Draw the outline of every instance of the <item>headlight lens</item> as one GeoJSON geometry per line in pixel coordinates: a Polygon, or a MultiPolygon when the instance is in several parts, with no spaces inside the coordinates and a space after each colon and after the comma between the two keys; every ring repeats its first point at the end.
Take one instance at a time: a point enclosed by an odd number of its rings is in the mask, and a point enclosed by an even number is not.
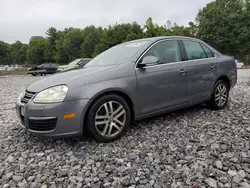
{"type": "Polygon", "coordinates": [[[46,104],[47,103],[51,103],[62,102],[64,99],[66,95],[68,90],[68,86],[64,85],[59,85],[61,86],[57,86],[46,89],[37,94],[35,98],[34,97],[34,102],[37,103],[42,103],[46,104]]]}

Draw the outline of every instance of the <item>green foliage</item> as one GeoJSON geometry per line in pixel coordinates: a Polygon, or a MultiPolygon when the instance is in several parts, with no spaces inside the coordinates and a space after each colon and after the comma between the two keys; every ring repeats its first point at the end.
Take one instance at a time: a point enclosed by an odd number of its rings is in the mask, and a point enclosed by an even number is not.
{"type": "Polygon", "coordinates": [[[0,42],[0,62],[4,63],[5,64],[9,64],[10,60],[9,51],[10,53],[10,45],[1,41],[0,42]]]}
{"type": "Polygon", "coordinates": [[[66,54],[66,48],[65,50],[63,44],[65,36],[65,35],[67,31],[67,29],[63,30],[65,31],[59,32],[59,37],[57,41],[56,39],[56,51],[54,55],[55,55],[55,59],[57,63],[67,63],[69,60],[66,54]]]}
{"type": "Polygon", "coordinates": [[[10,52],[11,50],[10,57],[11,59],[14,64],[19,63],[24,63],[26,61],[26,57],[28,46],[29,45],[23,44],[19,41],[16,41],[14,44],[10,45],[10,52]]]}
{"type": "Polygon", "coordinates": [[[30,40],[29,45],[23,44],[19,41],[17,41],[13,44],[10,45],[0,41],[0,63],[8,64],[15,63],[19,64],[24,62],[38,64],[46,62],[56,62],[60,64],[66,64],[75,59],[83,57],[88,58],[94,57],[100,53],[117,44],[124,42],[142,38],[166,35],[177,35],[192,36],[191,30],[187,27],[175,25],[174,23],[173,27],[170,21],[168,23],[169,28],[155,24],[153,22],[152,18],[148,18],[148,19],[143,27],[135,22],[131,23],[117,24],[104,28],[91,25],[83,29],[71,28],[67,28],[62,31],[58,31],[55,27],[51,27],[45,32],[46,38],[39,36],[33,36],[30,40]]]}
{"type": "Polygon", "coordinates": [[[86,27],[83,31],[84,42],[82,43],[81,48],[82,53],[82,57],[91,58],[93,56],[96,45],[100,42],[100,40],[103,30],[102,32],[102,28],[97,28],[93,26],[88,26],[90,27],[86,27]]]}
{"type": "Polygon", "coordinates": [[[250,15],[249,0],[245,1],[241,0],[217,0],[210,3],[205,7],[201,10],[199,12],[196,19],[198,23],[198,37],[212,45],[216,47],[220,51],[224,53],[236,56],[250,53],[250,15]]]}
{"type": "Polygon", "coordinates": [[[81,45],[84,41],[83,33],[82,30],[78,29],[70,29],[65,35],[63,43],[63,47],[65,50],[65,52],[69,60],[71,61],[77,58],[80,58],[81,56],[81,45]]]}
{"type": "Polygon", "coordinates": [[[100,39],[95,48],[94,53],[92,56],[95,56],[113,46],[123,42],[136,39],[143,38],[143,31],[140,25],[139,25],[135,22],[132,24],[117,24],[113,26],[110,26],[106,29],[102,30],[101,36],[100,39]]]}
{"type": "Polygon", "coordinates": [[[27,74],[27,70],[25,68],[23,69],[13,70],[9,70],[5,71],[7,70],[1,71],[0,72],[0,76],[7,75],[20,75],[27,74]]]}
{"type": "Polygon", "coordinates": [[[35,64],[40,64],[44,62],[44,56],[45,48],[47,45],[47,39],[46,39],[42,37],[33,37],[30,39],[29,46],[27,52],[27,56],[30,61],[35,64]]]}
{"type": "Polygon", "coordinates": [[[55,29],[57,28],[50,27],[46,32],[47,37],[47,41],[46,46],[44,53],[44,59],[47,61],[51,62],[55,62],[56,46],[56,42],[59,38],[59,32],[55,29]]]}

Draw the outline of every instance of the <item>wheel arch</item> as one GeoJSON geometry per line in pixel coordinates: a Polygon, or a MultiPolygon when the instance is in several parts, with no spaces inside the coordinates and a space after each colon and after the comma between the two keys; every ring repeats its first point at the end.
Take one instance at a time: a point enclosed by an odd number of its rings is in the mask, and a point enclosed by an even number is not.
{"type": "Polygon", "coordinates": [[[215,83],[215,84],[220,80],[221,80],[227,83],[229,88],[231,87],[230,78],[229,80],[228,76],[224,75],[222,75],[218,78],[217,79],[215,83]]]}
{"type": "Polygon", "coordinates": [[[129,106],[131,113],[131,120],[133,121],[135,117],[135,109],[134,104],[130,96],[125,92],[118,89],[112,89],[108,90],[105,90],[98,93],[93,97],[92,98],[89,102],[85,110],[85,113],[83,115],[83,130],[87,128],[86,127],[87,117],[92,105],[99,99],[104,96],[106,95],[110,95],[112,94],[117,95],[121,97],[126,101],[129,106]]]}

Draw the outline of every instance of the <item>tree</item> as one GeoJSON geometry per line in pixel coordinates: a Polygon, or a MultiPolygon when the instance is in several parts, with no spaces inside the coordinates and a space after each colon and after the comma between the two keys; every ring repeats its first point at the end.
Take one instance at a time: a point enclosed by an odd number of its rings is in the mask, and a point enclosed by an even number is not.
{"type": "Polygon", "coordinates": [[[107,28],[103,29],[100,39],[99,43],[97,44],[96,44],[93,55],[92,56],[94,57],[102,52],[106,50],[112,46],[112,27],[110,26],[107,28]]]}
{"type": "Polygon", "coordinates": [[[13,63],[17,64],[21,64],[25,62],[26,61],[26,57],[28,46],[29,45],[24,44],[19,41],[16,41],[14,44],[10,45],[10,49],[11,53],[10,54],[10,58],[12,62],[13,63]]]}
{"type": "Polygon", "coordinates": [[[142,38],[143,38],[143,31],[140,25],[139,25],[135,22],[132,24],[128,24],[130,23],[124,24],[117,24],[113,26],[109,26],[106,30],[106,28],[102,30],[102,32],[99,43],[95,46],[95,48],[93,56],[94,56],[106,50],[111,47],[121,43],[124,42],[131,40],[142,38]]]}
{"type": "Polygon", "coordinates": [[[56,62],[59,63],[67,63],[69,60],[67,55],[66,54],[66,50],[64,48],[63,44],[66,32],[69,30],[67,29],[63,30],[65,31],[60,31],[59,33],[59,37],[57,41],[56,39],[56,53],[54,54],[56,62]]]}
{"type": "Polygon", "coordinates": [[[195,37],[197,36],[198,32],[198,26],[193,22],[189,22],[189,28],[190,36],[195,37]]]}
{"type": "Polygon", "coordinates": [[[148,18],[145,25],[144,26],[145,31],[144,36],[144,37],[148,37],[165,36],[192,36],[190,29],[190,27],[178,26],[175,22],[173,25],[169,19],[167,22],[167,24],[162,26],[157,24],[154,24],[151,17],[149,18],[148,18]]]}
{"type": "Polygon", "coordinates": [[[151,17],[150,16],[147,20],[145,25],[144,26],[145,33],[144,34],[145,37],[153,37],[157,36],[156,29],[156,28],[151,17]]]}
{"type": "Polygon", "coordinates": [[[10,55],[9,57],[10,49],[10,45],[2,41],[0,41],[0,63],[6,64],[10,64],[11,62],[10,55]]]}
{"type": "Polygon", "coordinates": [[[74,59],[82,57],[81,56],[81,46],[84,41],[83,33],[82,30],[78,29],[74,29],[72,28],[66,32],[64,36],[63,45],[63,49],[64,49],[67,56],[70,61],[74,60],[74,59]]]}
{"type": "Polygon", "coordinates": [[[234,55],[244,54],[249,53],[250,47],[250,32],[249,28],[250,24],[250,20],[249,1],[235,0],[217,0],[206,5],[203,9],[199,11],[196,20],[198,24],[198,37],[205,41],[214,46],[220,51],[227,54],[234,55]]]}
{"type": "Polygon", "coordinates": [[[134,22],[132,23],[134,24],[130,25],[130,30],[129,30],[127,35],[125,41],[129,41],[138,39],[143,38],[143,29],[138,23],[134,22]]]}
{"type": "Polygon", "coordinates": [[[32,63],[39,64],[44,62],[44,54],[47,41],[45,38],[41,37],[31,37],[29,44],[29,46],[27,52],[27,56],[30,62],[32,63]]]}
{"type": "Polygon", "coordinates": [[[101,27],[97,28],[94,26],[89,26],[84,29],[83,32],[84,41],[81,46],[82,53],[82,57],[92,58],[91,57],[93,56],[95,47],[100,41],[100,40],[102,33],[102,29],[101,27]]]}
{"type": "Polygon", "coordinates": [[[124,23],[111,25],[106,28],[98,27],[91,25],[82,29],[74,28],[67,28],[60,31],[53,27],[48,28],[46,32],[46,37],[36,36],[31,37],[29,45],[23,44],[18,40],[13,44],[8,44],[0,41],[0,63],[8,64],[15,63],[23,63],[28,60],[33,63],[41,63],[45,61],[56,62],[61,64],[65,64],[77,58],[87,57],[91,58],[112,47],[123,42],[142,38],[162,36],[187,36],[200,38],[216,48],[223,53],[238,56],[250,54],[250,0],[215,0],[207,5],[199,11],[194,22],[189,22],[188,26],[177,25],[169,20],[163,25],[156,24],[150,16],[142,26],[135,22],[131,23],[124,23]]]}
{"type": "Polygon", "coordinates": [[[59,38],[59,32],[55,29],[57,28],[51,27],[46,31],[47,39],[48,39],[47,41],[45,50],[44,59],[51,62],[55,62],[56,46],[56,42],[59,38]]]}

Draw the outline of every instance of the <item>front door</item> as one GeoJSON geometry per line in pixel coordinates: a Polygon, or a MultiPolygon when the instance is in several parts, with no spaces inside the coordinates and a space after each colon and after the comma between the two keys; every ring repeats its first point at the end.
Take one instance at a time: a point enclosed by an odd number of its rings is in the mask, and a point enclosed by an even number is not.
{"type": "Polygon", "coordinates": [[[140,115],[151,114],[149,113],[175,108],[179,106],[184,106],[190,103],[190,97],[188,79],[188,68],[186,63],[181,61],[181,56],[178,42],[174,40],[165,40],[156,43],[142,56],[138,63],[140,63],[144,57],[149,56],[156,56],[159,60],[157,64],[140,68],[136,68],[137,82],[138,83],[137,100],[140,109],[140,115]]]}

